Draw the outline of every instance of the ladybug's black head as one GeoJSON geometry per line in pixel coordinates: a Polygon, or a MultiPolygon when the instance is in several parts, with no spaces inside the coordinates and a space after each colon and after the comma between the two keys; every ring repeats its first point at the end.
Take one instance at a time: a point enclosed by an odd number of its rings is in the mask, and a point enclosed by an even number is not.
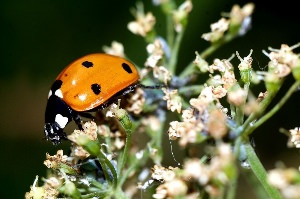
{"type": "Polygon", "coordinates": [[[68,123],[72,120],[72,110],[63,100],[61,95],[60,94],[60,89],[55,87],[56,84],[54,83],[50,91],[46,109],[45,116],[45,120],[44,133],[46,137],[46,139],[51,141],[54,145],[60,144],[62,140],[66,140],[66,134],[63,130],[68,123]]]}

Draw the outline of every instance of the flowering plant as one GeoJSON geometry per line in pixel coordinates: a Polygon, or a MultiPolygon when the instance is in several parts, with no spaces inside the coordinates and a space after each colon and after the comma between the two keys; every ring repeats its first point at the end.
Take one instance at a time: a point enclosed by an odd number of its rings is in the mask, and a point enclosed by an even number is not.
{"type": "MultiPolygon", "coordinates": [[[[252,67],[252,49],[245,58],[236,51],[227,59],[215,59],[211,64],[205,59],[218,49],[235,38],[246,34],[251,25],[251,16],[254,10],[254,3],[249,3],[241,7],[235,4],[230,12],[223,15],[221,19],[211,25],[211,32],[202,34],[202,38],[212,44],[201,52],[195,52],[195,59],[178,74],[176,72],[179,48],[188,23],[188,17],[193,8],[192,0],[186,0],[178,7],[173,0],[155,0],[154,4],[161,7],[167,19],[167,32],[165,36],[158,35],[155,30],[156,18],[151,12],[144,13],[143,3],[138,3],[133,13],[136,19],[128,24],[128,29],[133,33],[145,39],[148,56],[143,67],[139,67],[142,82],[167,85],[160,90],[144,90],[139,88],[125,100],[127,105],[113,104],[108,108],[97,113],[95,121],[86,122],[83,130],[76,130],[67,137],[71,142],[71,153],[65,156],[63,150],[58,150],[56,155],[47,155],[44,163],[51,171],[47,177],[43,178],[43,186],[38,186],[38,176],[25,198],[55,198],[60,197],[83,198],[139,198],[141,194],[157,199],[170,198],[235,198],[239,174],[246,170],[255,175],[258,180],[255,187],[260,198],[300,198],[300,172],[296,169],[276,168],[268,172],[263,167],[250,142],[249,136],[283,106],[300,84],[300,57],[292,51],[300,45],[289,46],[284,44],[278,49],[269,48],[270,52],[262,51],[270,59],[267,71],[255,71],[252,67]],[[289,73],[293,76],[295,81],[278,104],[267,110],[289,73]],[[173,158],[177,166],[163,165],[166,152],[163,147],[163,139],[167,134],[173,158]],[[180,163],[176,159],[176,155],[172,150],[172,143],[178,143],[178,146],[186,152],[180,163]],[[252,94],[250,87],[263,83],[266,87],[257,97],[252,94]],[[200,84],[196,81],[201,74],[207,77],[205,83],[200,84]],[[231,61],[237,58],[241,63],[235,67],[231,61]]],[[[121,43],[113,41],[111,46],[103,46],[104,52],[128,58],[121,43]]],[[[290,147],[300,147],[300,129],[296,128],[287,132],[290,147]]]]}

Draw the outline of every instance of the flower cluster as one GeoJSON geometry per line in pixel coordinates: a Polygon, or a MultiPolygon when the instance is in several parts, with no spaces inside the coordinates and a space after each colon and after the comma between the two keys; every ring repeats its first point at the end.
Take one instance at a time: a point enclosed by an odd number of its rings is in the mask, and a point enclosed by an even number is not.
{"type": "Polygon", "coordinates": [[[137,10],[133,10],[136,20],[137,21],[133,21],[128,24],[128,29],[133,33],[144,37],[151,32],[156,22],[156,20],[152,13],[150,12],[144,13],[143,4],[137,4],[137,10]]]}
{"type": "Polygon", "coordinates": [[[56,169],[59,168],[61,163],[66,163],[67,161],[68,156],[64,155],[63,154],[63,150],[58,150],[56,155],[52,156],[50,156],[47,152],[46,157],[46,161],[45,159],[44,163],[48,168],[52,168],[56,169]]]}
{"type": "Polygon", "coordinates": [[[188,14],[192,11],[193,6],[192,5],[192,1],[190,0],[185,0],[178,8],[178,9],[173,12],[173,16],[175,25],[175,29],[177,32],[181,32],[186,25],[187,23],[187,18],[188,14]]]}
{"type": "Polygon", "coordinates": [[[113,41],[111,45],[112,46],[103,46],[103,50],[105,53],[121,57],[125,57],[124,46],[123,47],[122,43],[115,41],[113,41]]]}
{"type": "Polygon", "coordinates": [[[175,90],[168,90],[164,88],[162,89],[165,94],[166,95],[162,98],[167,101],[167,106],[168,110],[171,110],[172,112],[177,111],[179,114],[181,111],[182,105],[180,96],[178,94],[178,90],[174,89],[175,90]]]}
{"type": "Polygon", "coordinates": [[[196,158],[190,159],[185,160],[184,164],[182,169],[176,168],[171,167],[167,168],[160,166],[155,165],[152,172],[151,176],[153,180],[161,182],[161,184],[156,188],[156,192],[152,197],[157,199],[170,198],[174,198],[178,197],[183,196],[194,198],[198,198],[201,193],[197,192],[197,190],[187,190],[190,183],[195,183],[199,186],[203,187],[203,190],[207,192],[211,197],[216,197],[220,195],[220,191],[219,187],[228,183],[234,177],[235,169],[232,164],[232,161],[234,161],[234,157],[231,150],[230,145],[226,144],[220,144],[216,149],[215,153],[211,160],[205,163],[200,160],[196,158]]]}
{"type": "Polygon", "coordinates": [[[234,5],[231,11],[228,15],[230,19],[227,19],[223,17],[217,22],[213,24],[211,24],[211,32],[203,34],[202,38],[213,43],[214,42],[218,41],[223,38],[225,32],[231,27],[231,29],[236,29],[236,26],[239,32],[239,35],[244,35],[247,31],[249,28],[251,19],[250,17],[253,12],[254,8],[254,4],[250,3],[248,3],[242,8],[241,9],[239,5],[234,5]]]}
{"type": "Polygon", "coordinates": [[[40,187],[38,187],[38,176],[36,176],[36,178],[33,184],[30,188],[30,191],[25,194],[25,198],[27,199],[38,198],[44,198],[53,199],[57,198],[57,197],[59,193],[57,189],[62,185],[60,180],[54,177],[52,177],[48,179],[46,179],[44,185],[40,187]]]}
{"type": "Polygon", "coordinates": [[[277,169],[270,170],[268,173],[268,180],[270,184],[280,190],[281,193],[284,199],[293,199],[300,198],[300,191],[299,193],[300,187],[300,172],[297,170],[293,168],[275,168],[277,169]]]}
{"type": "Polygon", "coordinates": [[[300,148],[300,128],[298,127],[293,128],[295,129],[290,129],[289,132],[290,132],[290,136],[289,136],[290,138],[288,142],[288,146],[293,147],[300,148]]]}
{"type": "Polygon", "coordinates": [[[153,198],[158,199],[169,198],[167,197],[173,198],[177,196],[184,196],[187,192],[187,188],[188,188],[182,179],[178,178],[176,175],[176,170],[179,168],[168,167],[170,168],[163,168],[165,167],[155,165],[153,169],[152,178],[153,179],[161,182],[163,183],[156,188],[156,192],[153,196],[153,198]]]}
{"type": "Polygon", "coordinates": [[[214,42],[218,40],[223,37],[225,31],[227,31],[229,26],[229,20],[228,22],[225,18],[221,18],[219,21],[213,24],[211,24],[211,31],[210,33],[206,33],[202,35],[202,38],[208,41],[214,42]]]}
{"type": "MultiPolygon", "coordinates": [[[[228,126],[227,121],[230,117],[227,115],[228,109],[223,106],[219,101],[227,95],[227,101],[231,104],[238,107],[242,105],[248,113],[256,109],[256,104],[251,100],[245,104],[247,96],[247,91],[238,85],[234,72],[234,67],[230,62],[233,57],[224,60],[215,59],[212,65],[207,65],[207,70],[211,75],[198,97],[190,99],[189,103],[191,108],[182,111],[182,122],[172,121],[168,131],[170,139],[174,140],[180,138],[179,142],[182,147],[189,143],[195,143],[203,141],[204,137],[209,136],[213,137],[215,139],[221,139],[225,137],[228,132],[228,126]]],[[[247,81],[243,76],[250,76],[252,59],[251,56],[252,50],[249,55],[243,59],[236,53],[241,62],[238,67],[242,78],[246,83],[247,81]]],[[[196,56],[195,63],[199,63],[199,56],[197,53],[196,56]]],[[[166,100],[170,100],[170,97],[165,97],[166,100]]],[[[172,97],[176,99],[179,97],[172,97]]],[[[170,105],[172,103],[168,101],[170,105]]]]}
{"type": "Polygon", "coordinates": [[[158,38],[159,39],[155,39],[154,42],[147,45],[146,49],[149,55],[144,65],[146,66],[145,70],[152,69],[154,77],[160,81],[165,83],[166,84],[170,81],[172,76],[170,72],[162,65],[162,62],[165,56],[168,56],[169,52],[168,53],[169,49],[164,45],[164,41],[162,39],[158,38]]]}
{"type": "Polygon", "coordinates": [[[271,61],[269,63],[269,70],[272,71],[272,74],[277,77],[280,78],[284,77],[291,73],[292,70],[294,75],[295,79],[298,79],[298,72],[300,65],[300,59],[299,55],[294,53],[292,49],[298,48],[300,44],[296,44],[296,45],[290,47],[286,44],[282,44],[280,49],[276,49],[270,48],[268,49],[272,52],[268,53],[265,51],[263,51],[265,55],[269,57],[271,61]]]}

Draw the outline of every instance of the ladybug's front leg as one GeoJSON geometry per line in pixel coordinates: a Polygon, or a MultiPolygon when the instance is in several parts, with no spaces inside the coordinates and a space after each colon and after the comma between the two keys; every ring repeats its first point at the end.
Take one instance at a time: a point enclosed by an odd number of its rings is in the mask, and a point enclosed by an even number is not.
{"type": "Polygon", "coordinates": [[[72,118],[77,125],[79,129],[79,130],[83,130],[81,117],[79,116],[78,112],[74,111],[71,112],[72,118]]]}

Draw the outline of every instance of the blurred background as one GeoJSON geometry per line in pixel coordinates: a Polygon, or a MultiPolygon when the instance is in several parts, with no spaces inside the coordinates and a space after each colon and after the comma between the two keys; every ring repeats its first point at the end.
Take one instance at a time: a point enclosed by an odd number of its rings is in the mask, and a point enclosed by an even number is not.
{"type": "MultiPolygon", "coordinates": [[[[25,191],[29,191],[36,175],[46,176],[46,168],[43,164],[46,152],[53,154],[59,149],[68,149],[67,143],[55,147],[49,142],[43,140],[44,113],[49,88],[59,72],[72,61],[88,53],[101,52],[104,45],[109,46],[113,40],[123,43],[126,54],[136,63],[142,66],[146,58],[145,41],[140,37],[134,35],[127,30],[127,22],[134,20],[130,10],[135,5],[136,1],[66,0],[1,0],[0,5],[0,23],[1,27],[0,40],[0,97],[0,154],[1,158],[0,171],[0,198],[24,198],[25,191]]],[[[264,70],[269,59],[261,52],[271,46],[278,49],[282,43],[293,45],[300,42],[300,33],[299,18],[296,2],[289,0],[276,2],[263,0],[264,1],[253,1],[256,6],[253,16],[252,29],[243,37],[238,38],[223,47],[210,57],[209,62],[216,58],[225,59],[230,57],[233,52],[238,51],[242,57],[248,56],[250,49],[253,49],[253,68],[264,70]]],[[[279,133],[278,129],[282,127],[288,129],[300,126],[300,118],[298,114],[300,110],[300,99],[299,92],[296,92],[292,99],[274,117],[255,132],[253,136],[257,151],[267,169],[273,168],[277,160],[281,160],[288,166],[298,167],[300,162],[299,150],[286,149],[287,137],[279,133]]],[[[193,0],[194,6],[180,51],[179,66],[184,66],[194,59],[196,50],[200,52],[210,44],[200,38],[202,34],[210,31],[210,24],[216,22],[220,17],[221,12],[229,12],[235,3],[241,6],[250,1],[238,0],[193,0]]],[[[164,34],[164,21],[158,7],[153,6],[150,0],[144,2],[146,11],[151,10],[157,18],[156,29],[160,34],[164,34]]],[[[245,190],[251,192],[247,184],[239,189],[241,193],[245,190]]],[[[290,85],[288,81],[283,90],[290,85]]],[[[249,194],[249,198],[255,198],[254,195],[249,194]]],[[[178,0],[178,5],[183,2],[178,0]]]]}

